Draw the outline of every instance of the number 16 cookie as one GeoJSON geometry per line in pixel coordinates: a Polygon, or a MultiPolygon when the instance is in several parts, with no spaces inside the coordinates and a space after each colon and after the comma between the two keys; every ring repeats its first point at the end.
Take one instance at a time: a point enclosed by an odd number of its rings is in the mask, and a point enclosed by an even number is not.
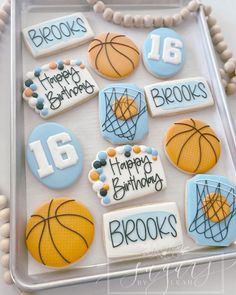
{"type": "Polygon", "coordinates": [[[83,157],[80,145],[75,135],[69,130],[61,125],[54,123],[45,123],[47,124],[42,124],[35,128],[29,137],[26,150],[26,156],[29,167],[35,177],[42,183],[48,187],[54,189],[62,189],[68,187],[77,180],[81,173],[83,162],[83,157]]]}

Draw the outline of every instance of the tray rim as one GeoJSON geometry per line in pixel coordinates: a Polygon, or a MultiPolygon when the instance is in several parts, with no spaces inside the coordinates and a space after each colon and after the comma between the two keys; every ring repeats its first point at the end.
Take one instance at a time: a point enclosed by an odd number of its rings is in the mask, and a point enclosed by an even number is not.
{"type": "MultiPolygon", "coordinates": [[[[30,291],[35,291],[52,288],[72,285],[100,280],[119,278],[123,276],[130,276],[134,274],[143,274],[148,270],[157,271],[162,270],[166,267],[171,269],[181,265],[182,267],[190,265],[194,263],[203,264],[210,261],[215,262],[222,259],[226,260],[236,258],[236,251],[228,253],[220,253],[203,257],[199,257],[188,259],[184,259],[179,261],[148,266],[141,267],[137,269],[131,269],[119,271],[114,271],[110,273],[104,273],[97,275],[93,275],[80,278],[78,277],[67,279],[59,279],[61,280],[34,284],[20,277],[14,263],[17,259],[15,251],[14,252],[16,246],[14,242],[16,239],[14,231],[16,227],[16,221],[14,217],[16,214],[15,197],[17,189],[16,186],[16,152],[17,154],[16,145],[16,120],[15,116],[16,112],[16,106],[15,102],[16,94],[16,73],[15,69],[16,61],[15,26],[15,16],[16,12],[15,7],[16,0],[12,0],[12,4],[11,13],[12,17],[11,22],[11,140],[10,138],[11,145],[10,176],[11,174],[10,185],[10,194],[11,218],[10,222],[11,226],[11,233],[13,233],[13,238],[11,234],[10,247],[10,271],[14,282],[21,290],[30,291]]],[[[235,129],[227,103],[225,92],[222,85],[214,49],[205,18],[203,7],[201,5],[200,10],[197,14],[198,21],[204,33],[208,49],[217,81],[219,91],[222,98],[222,103],[229,125],[230,132],[235,148],[236,146],[236,134],[235,129]]]]}

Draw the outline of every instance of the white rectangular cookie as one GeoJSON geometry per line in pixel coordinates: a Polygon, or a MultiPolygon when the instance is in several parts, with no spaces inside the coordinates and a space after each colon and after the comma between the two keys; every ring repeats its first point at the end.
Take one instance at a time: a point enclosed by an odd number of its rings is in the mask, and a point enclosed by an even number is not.
{"type": "Polygon", "coordinates": [[[84,43],[90,40],[95,36],[88,22],[83,14],[79,13],[75,13],[75,14],[63,16],[63,17],[52,19],[32,26],[26,27],[23,31],[23,35],[27,46],[31,52],[34,57],[40,57],[45,56],[70,48],[75,47],[84,43]]]}
{"type": "Polygon", "coordinates": [[[173,201],[168,203],[159,203],[113,211],[103,215],[104,235],[106,253],[108,258],[122,258],[136,256],[151,255],[155,255],[181,247],[183,244],[183,238],[181,224],[177,206],[173,201]]]}
{"type": "Polygon", "coordinates": [[[144,87],[149,111],[150,111],[152,117],[158,116],[171,115],[192,111],[208,107],[209,106],[214,105],[214,102],[211,91],[207,82],[204,78],[200,77],[196,77],[192,78],[178,80],[168,81],[157,83],[144,87]]]}

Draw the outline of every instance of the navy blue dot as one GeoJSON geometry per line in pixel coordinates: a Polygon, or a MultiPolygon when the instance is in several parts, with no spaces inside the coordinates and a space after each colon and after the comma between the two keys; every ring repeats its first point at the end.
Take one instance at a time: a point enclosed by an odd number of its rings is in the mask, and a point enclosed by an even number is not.
{"type": "Polygon", "coordinates": [[[36,98],[38,97],[38,94],[34,92],[32,95],[35,99],[36,98]]]}
{"type": "Polygon", "coordinates": [[[33,84],[33,81],[30,79],[29,79],[25,81],[25,85],[26,87],[30,87],[31,84],[33,84]]]}
{"type": "Polygon", "coordinates": [[[125,155],[126,157],[130,157],[131,153],[127,151],[126,150],[125,155]]]}
{"type": "Polygon", "coordinates": [[[93,163],[93,167],[96,169],[101,168],[101,166],[102,166],[100,161],[96,161],[93,163]]]}
{"type": "Polygon", "coordinates": [[[104,197],[105,196],[107,195],[107,191],[106,190],[102,188],[100,191],[100,195],[104,197]]]}
{"type": "Polygon", "coordinates": [[[100,160],[101,166],[105,166],[107,162],[105,161],[107,160],[102,160],[104,159],[100,160]]]}
{"type": "Polygon", "coordinates": [[[39,110],[42,110],[44,106],[45,105],[41,102],[37,102],[36,104],[36,108],[39,110]]]}
{"type": "Polygon", "coordinates": [[[59,64],[58,67],[59,70],[63,70],[64,69],[64,65],[63,64],[59,64]]]}

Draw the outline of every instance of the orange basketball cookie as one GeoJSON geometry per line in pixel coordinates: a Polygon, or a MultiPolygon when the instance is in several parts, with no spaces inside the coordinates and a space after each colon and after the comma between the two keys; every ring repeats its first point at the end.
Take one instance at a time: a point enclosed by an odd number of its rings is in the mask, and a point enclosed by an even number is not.
{"type": "Polygon", "coordinates": [[[140,55],[139,51],[136,45],[126,36],[121,34],[113,33],[104,33],[97,36],[90,44],[88,50],[88,58],[91,65],[98,73],[105,77],[112,79],[120,79],[124,78],[128,76],[132,73],[139,63],[140,55]]]}
{"type": "Polygon", "coordinates": [[[47,266],[54,267],[64,267],[75,262],[83,256],[88,250],[93,240],[94,234],[94,224],[92,215],[86,207],[80,203],[72,199],[64,198],[57,198],[45,203],[33,213],[28,222],[26,229],[26,245],[31,255],[39,262],[47,266]]]}
{"type": "Polygon", "coordinates": [[[220,141],[215,133],[210,126],[199,120],[189,119],[185,119],[175,123],[171,126],[167,132],[165,139],[165,147],[166,153],[171,162],[180,169],[186,172],[191,173],[203,173],[211,169],[217,162],[219,158],[220,154],[220,141]]]}

